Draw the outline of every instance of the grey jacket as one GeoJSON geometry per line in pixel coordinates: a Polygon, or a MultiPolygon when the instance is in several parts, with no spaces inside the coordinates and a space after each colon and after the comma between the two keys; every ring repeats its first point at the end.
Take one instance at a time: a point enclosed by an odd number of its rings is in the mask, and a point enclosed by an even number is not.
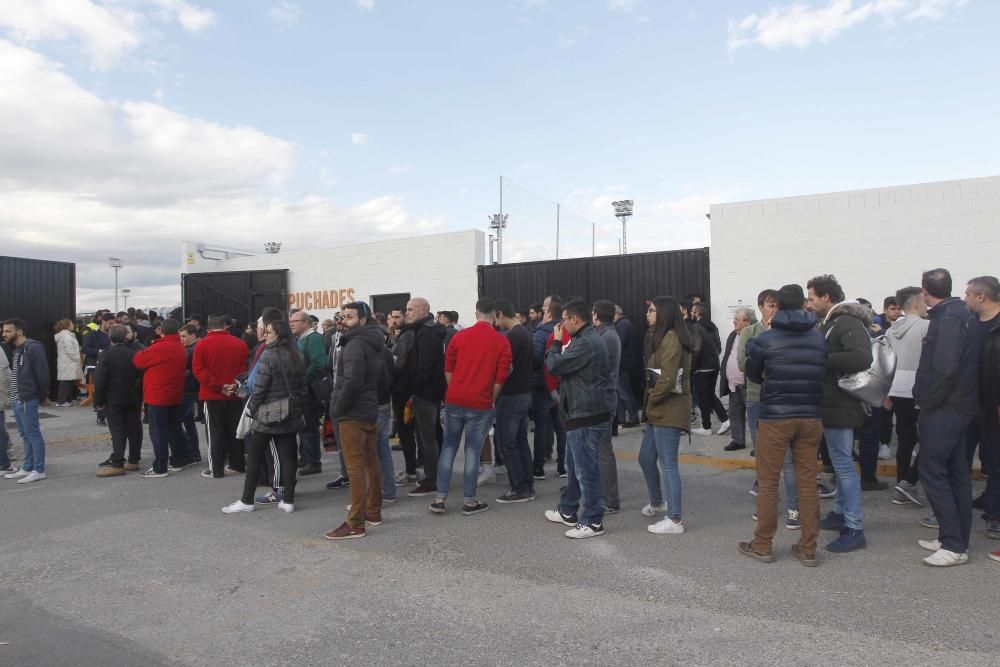
{"type": "Polygon", "coordinates": [[[901,317],[894,321],[884,336],[896,354],[897,364],[893,382],[889,393],[890,397],[912,398],[912,392],[916,374],[920,359],[922,346],[930,325],[929,321],[916,316],[912,315],[901,317]]]}
{"type": "Polygon", "coordinates": [[[252,391],[247,406],[247,410],[251,417],[255,419],[253,427],[254,432],[274,434],[296,433],[303,429],[302,407],[306,398],[305,365],[296,351],[297,358],[293,360],[286,350],[279,350],[270,344],[261,355],[257,362],[257,368],[252,391]],[[264,403],[281,399],[289,397],[290,410],[288,418],[279,424],[264,424],[256,421],[258,409],[264,403]]]}
{"type": "Polygon", "coordinates": [[[596,328],[607,349],[609,364],[609,376],[605,393],[608,400],[609,411],[612,415],[617,412],[618,398],[618,379],[622,350],[621,340],[614,324],[610,323],[603,323],[596,328]]]}
{"type": "Polygon", "coordinates": [[[6,354],[0,351],[0,412],[12,408],[10,396],[10,389],[11,373],[9,363],[7,359],[6,354]]]}
{"type": "Polygon", "coordinates": [[[546,354],[546,364],[550,373],[560,377],[560,406],[566,418],[566,430],[573,430],[607,422],[610,418],[606,390],[609,379],[608,356],[607,347],[598,333],[591,325],[585,324],[565,346],[557,339],[546,354]]]}
{"type": "Polygon", "coordinates": [[[14,362],[11,372],[17,374],[19,400],[23,402],[34,400],[44,401],[48,399],[51,381],[48,361],[45,349],[40,342],[27,338],[25,342],[20,348],[15,348],[13,356],[14,362]],[[17,363],[20,354],[20,363],[17,363]]]}
{"type": "Polygon", "coordinates": [[[342,336],[340,342],[342,350],[338,358],[338,366],[331,401],[331,408],[334,418],[338,420],[355,420],[372,424],[377,423],[379,402],[378,391],[380,383],[387,381],[382,375],[388,372],[382,354],[385,344],[385,336],[377,325],[364,325],[351,330],[342,336]]]}

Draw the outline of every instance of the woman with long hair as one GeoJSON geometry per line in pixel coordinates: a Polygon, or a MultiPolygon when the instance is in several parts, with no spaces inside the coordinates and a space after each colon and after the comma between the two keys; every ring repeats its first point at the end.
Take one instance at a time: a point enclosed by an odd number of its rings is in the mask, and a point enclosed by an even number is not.
{"type": "Polygon", "coordinates": [[[679,534],[684,532],[678,453],[681,434],[690,430],[691,395],[690,384],[694,345],[689,331],[684,323],[679,303],[673,297],[655,297],[647,312],[647,321],[652,330],[652,355],[648,361],[648,389],[644,409],[647,421],[639,453],[639,460],[648,488],[650,501],[642,510],[643,516],[652,517],[659,513],[667,514],[666,518],[648,527],[649,532],[657,534],[679,534]],[[666,485],[666,495],[662,486],[666,485]]]}
{"type": "Polygon", "coordinates": [[[255,511],[254,495],[257,485],[258,475],[265,448],[269,447],[275,463],[275,479],[281,479],[281,486],[278,490],[278,509],[293,513],[297,463],[297,445],[296,434],[304,428],[302,406],[306,396],[305,367],[288,322],[280,320],[266,324],[264,331],[265,348],[247,379],[249,398],[246,409],[252,420],[252,433],[247,454],[243,494],[241,499],[221,509],[226,514],[255,511]],[[287,412],[279,422],[270,415],[287,401],[287,412]]]}
{"type": "Polygon", "coordinates": [[[57,376],[58,384],[57,407],[70,407],[77,394],[77,384],[83,377],[79,342],[74,332],[74,323],[68,319],[60,319],[54,327],[57,356],[57,376]]]}

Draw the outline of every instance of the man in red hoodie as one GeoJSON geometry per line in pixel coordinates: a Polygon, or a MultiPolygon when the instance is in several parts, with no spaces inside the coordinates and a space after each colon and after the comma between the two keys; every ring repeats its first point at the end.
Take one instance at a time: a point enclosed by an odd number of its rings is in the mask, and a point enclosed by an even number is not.
{"type": "Polygon", "coordinates": [[[204,401],[209,449],[209,467],[201,476],[219,478],[223,477],[227,459],[232,470],[242,472],[245,468],[243,443],[235,437],[244,402],[235,394],[228,394],[223,391],[223,386],[235,384],[237,376],[244,372],[248,355],[247,344],[228,333],[223,316],[210,315],[207,320],[208,334],[195,346],[192,363],[192,370],[200,384],[199,400],[204,401]]]}
{"type": "Polygon", "coordinates": [[[493,299],[483,298],[476,303],[476,324],[457,333],[449,344],[445,359],[445,376],[448,383],[444,411],[444,438],[437,469],[437,498],[429,509],[436,514],[444,512],[454,460],[464,432],[465,451],[463,515],[471,515],[487,510],[489,506],[476,500],[476,494],[481,450],[493,420],[495,402],[511,370],[512,351],[508,339],[496,331],[492,324],[496,307],[493,299]]]}
{"type": "Polygon", "coordinates": [[[135,354],[133,362],[137,369],[143,371],[143,396],[147,406],[150,437],[153,443],[154,455],[153,467],[140,476],[146,478],[159,478],[168,476],[168,469],[176,471],[192,462],[183,458],[187,447],[187,441],[182,429],[181,408],[187,362],[186,350],[178,335],[179,323],[173,319],[165,319],[161,326],[161,337],[151,343],[149,347],[135,354]],[[174,460],[169,462],[168,451],[174,460]]]}

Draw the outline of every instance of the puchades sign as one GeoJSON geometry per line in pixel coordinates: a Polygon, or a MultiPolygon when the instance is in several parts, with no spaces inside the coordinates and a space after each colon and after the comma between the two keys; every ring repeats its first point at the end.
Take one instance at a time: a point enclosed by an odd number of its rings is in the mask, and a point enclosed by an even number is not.
{"type": "Polygon", "coordinates": [[[289,293],[288,298],[289,309],[302,309],[307,311],[314,310],[334,309],[355,301],[355,288],[343,288],[341,289],[323,290],[289,293]]]}

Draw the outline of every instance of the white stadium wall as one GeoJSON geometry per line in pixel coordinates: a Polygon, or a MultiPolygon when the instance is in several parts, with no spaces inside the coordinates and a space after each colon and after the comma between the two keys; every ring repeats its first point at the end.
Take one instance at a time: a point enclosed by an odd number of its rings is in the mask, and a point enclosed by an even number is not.
{"type": "Polygon", "coordinates": [[[731,311],[740,304],[756,307],[756,296],[763,288],[776,288],[789,283],[805,284],[812,276],[828,273],[836,275],[848,298],[867,297],[879,313],[883,298],[908,285],[919,285],[922,271],[940,266],[952,272],[955,294],[961,296],[969,277],[1000,274],[1000,176],[715,205],[711,205],[711,289],[713,317],[725,336],[731,329],[731,311]]]}
{"type": "Polygon", "coordinates": [[[182,272],[288,269],[290,306],[305,307],[321,319],[331,317],[340,307],[336,301],[354,298],[371,302],[371,296],[408,292],[413,296],[427,298],[433,310],[456,310],[460,316],[460,324],[472,323],[478,292],[477,267],[485,262],[485,234],[477,229],[331,248],[234,257],[230,259],[205,259],[205,255],[223,257],[224,250],[197,252],[198,243],[185,243],[182,252],[182,272]]]}

